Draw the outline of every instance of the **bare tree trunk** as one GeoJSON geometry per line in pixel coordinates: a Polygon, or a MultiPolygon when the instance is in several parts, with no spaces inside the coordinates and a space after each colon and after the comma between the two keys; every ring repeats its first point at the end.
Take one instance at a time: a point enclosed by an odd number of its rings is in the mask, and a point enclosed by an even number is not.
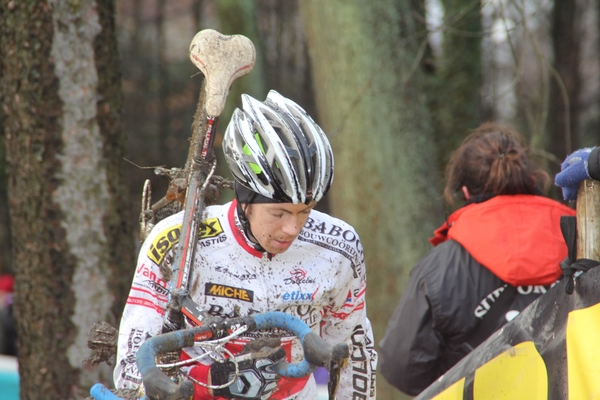
{"type": "Polygon", "coordinates": [[[451,150],[457,148],[467,134],[481,123],[482,114],[481,99],[481,85],[482,81],[481,66],[481,19],[479,3],[472,0],[442,0],[445,10],[443,44],[442,53],[438,61],[435,65],[435,86],[431,89],[435,96],[430,96],[432,103],[431,108],[435,123],[436,140],[439,144],[440,153],[438,158],[442,170],[451,155],[451,150]]]}
{"type": "Polygon", "coordinates": [[[298,7],[298,0],[291,0],[283,2],[276,0],[258,0],[256,13],[261,47],[264,55],[264,70],[267,89],[275,89],[283,95],[292,99],[302,106],[310,115],[314,115],[316,108],[311,82],[311,74],[305,37],[298,7]]]}
{"type": "MultiPolygon", "coordinates": [[[[309,115],[316,116],[316,106],[306,40],[299,10],[299,0],[280,1],[276,0],[258,0],[256,14],[261,51],[264,56],[263,66],[264,64],[265,86],[269,90],[273,89],[301,105],[309,115]]],[[[318,210],[328,212],[328,198],[327,196],[316,205],[318,210]]]]}
{"type": "Polygon", "coordinates": [[[131,211],[130,193],[126,173],[128,164],[125,160],[127,144],[126,136],[123,131],[123,92],[121,86],[120,59],[116,38],[115,7],[115,0],[102,0],[96,4],[102,29],[96,37],[94,44],[96,67],[98,74],[98,85],[97,120],[103,142],[102,154],[105,164],[110,202],[105,205],[103,221],[107,239],[106,257],[111,289],[115,295],[111,310],[115,322],[119,321],[128,295],[134,271],[136,253],[133,238],[133,227],[130,221],[131,211]]]}
{"type": "MultiPolygon", "coordinates": [[[[12,252],[12,248],[10,236],[11,236],[8,196],[7,167],[5,134],[4,130],[5,118],[6,116],[4,110],[0,107],[0,274],[13,273],[12,260],[11,256],[12,252]]],[[[0,46],[0,79],[1,81],[4,69],[3,64],[4,55],[2,46],[0,46]]],[[[6,8],[0,5],[0,21],[5,21],[6,8]]],[[[0,103],[2,105],[4,96],[0,89],[0,103]]]]}
{"type": "Polygon", "coordinates": [[[114,324],[118,321],[132,276],[132,230],[125,217],[129,213],[128,198],[121,173],[124,146],[121,128],[121,102],[120,79],[114,28],[114,1],[109,0],[100,2],[86,1],[68,4],[54,1],[3,2],[0,43],[3,56],[3,73],[0,90],[4,95],[2,106],[6,114],[5,131],[7,141],[12,232],[16,278],[15,311],[17,323],[21,399],[81,399],[95,381],[111,382],[110,369],[84,370],[83,360],[91,354],[87,346],[87,333],[95,321],[104,320],[114,324]]]}
{"type": "MultiPolygon", "coordinates": [[[[256,52],[256,62],[252,71],[234,82],[229,93],[224,111],[219,118],[223,127],[228,123],[235,107],[241,107],[241,94],[248,94],[260,100],[264,100],[267,92],[265,85],[264,64],[264,57],[262,48],[258,45],[259,41],[256,17],[256,6],[255,1],[241,0],[215,0],[216,10],[220,25],[219,32],[228,35],[240,34],[246,36],[255,44],[256,52]]],[[[227,167],[222,151],[216,151],[217,161],[217,174],[228,178],[233,179],[227,167]]],[[[223,203],[234,198],[233,191],[221,191],[219,202],[223,203]]]]}
{"type": "Polygon", "coordinates": [[[170,92],[169,87],[168,61],[166,55],[166,50],[167,42],[165,25],[166,23],[166,0],[157,0],[156,26],[158,63],[157,64],[158,97],[157,101],[158,107],[158,138],[159,148],[165,152],[168,148],[168,137],[170,134],[169,124],[170,120],[169,99],[170,92]]]}
{"type": "MultiPolygon", "coordinates": [[[[549,102],[548,127],[548,141],[547,150],[559,160],[564,160],[566,156],[579,147],[577,133],[579,114],[580,77],[579,73],[580,51],[579,40],[577,28],[577,0],[572,0],[554,1],[552,33],[554,56],[553,68],[555,73],[551,77],[551,84],[549,102]]],[[[560,165],[550,164],[550,169],[552,176],[559,171],[560,165]]],[[[554,187],[553,196],[559,198],[558,190],[554,187]]]]}
{"type": "MultiPolygon", "coordinates": [[[[5,140],[2,116],[2,110],[0,110],[0,274],[4,274],[13,273],[11,254],[10,222],[8,196],[8,187],[6,165],[7,165],[5,140]]],[[[2,70],[2,57],[0,51],[0,75],[2,70]]],[[[0,104],[2,95],[0,92],[0,104]]]]}
{"type": "MultiPolygon", "coordinates": [[[[368,274],[367,301],[368,315],[373,325],[376,343],[382,338],[389,318],[405,286],[411,267],[431,249],[427,239],[443,218],[440,199],[440,181],[436,175],[436,148],[425,99],[425,89],[418,59],[419,42],[411,41],[415,32],[409,2],[387,1],[331,1],[307,0],[300,3],[309,50],[319,114],[317,119],[331,140],[335,158],[335,177],[329,198],[332,213],[352,224],[360,235],[364,249],[368,274]]],[[[381,377],[377,383],[378,397],[388,399],[404,397],[381,377]]]]}
{"type": "Polygon", "coordinates": [[[202,0],[193,0],[192,7],[192,13],[194,21],[196,31],[201,31],[199,30],[203,29],[202,22],[202,18],[203,14],[202,9],[204,1],[202,0]]]}
{"type": "MultiPolygon", "coordinates": [[[[259,43],[258,31],[256,17],[256,8],[255,1],[241,0],[215,0],[217,14],[220,24],[220,33],[228,35],[240,34],[246,36],[254,43],[259,43]]],[[[241,94],[244,93],[260,99],[265,97],[267,91],[265,86],[264,65],[264,56],[262,48],[256,47],[256,54],[257,52],[256,63],[252,72],[236,81],[232,87],[229,94],[227,104],[219,120],[228,122],[235,107],[241,106],[241,94]]]]}

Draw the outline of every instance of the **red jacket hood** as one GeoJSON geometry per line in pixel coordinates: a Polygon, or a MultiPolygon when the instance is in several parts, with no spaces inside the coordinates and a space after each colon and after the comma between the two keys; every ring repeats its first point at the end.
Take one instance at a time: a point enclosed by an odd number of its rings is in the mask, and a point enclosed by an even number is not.
{"type": "Polygon", "coordinates": [[[501,279],[514,286],[537,285],[547,285],[553,283],[562,274],[559,264],[567,255],[567,247],[564,241],[560,227],[560,217],[564,215],[573,216],[577,213],[568,207],[548,198],[532,195],[504,195],[495,197],[482,203],[468,205],[455,211],[441,227],[436,230],[430,242],[435,246],[450,238],[457,241],[480,263],[501,279]]]}

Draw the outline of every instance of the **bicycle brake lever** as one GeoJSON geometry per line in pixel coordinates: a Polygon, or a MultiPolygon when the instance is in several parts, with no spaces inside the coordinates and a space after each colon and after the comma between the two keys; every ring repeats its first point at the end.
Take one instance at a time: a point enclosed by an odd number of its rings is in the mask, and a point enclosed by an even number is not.
{"type": "Polygon", "coordinates": [[[328,390],[328,400],[335,400],[335,395],[338,386],[341,373],[341,369],[345,366],[345,361],[333,360],[335,361],[331,361],[327,369],[329,373],[328,390]]]}

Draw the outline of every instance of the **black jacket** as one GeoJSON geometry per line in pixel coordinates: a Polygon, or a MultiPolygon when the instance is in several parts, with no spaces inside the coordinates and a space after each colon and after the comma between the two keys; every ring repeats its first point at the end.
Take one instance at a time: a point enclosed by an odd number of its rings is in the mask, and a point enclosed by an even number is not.
{"type": "MultiPolygon", "coordinates": [[[[494,293],[506,284],[480,264],[457,242],[450,240],[439,245],[415,266],[410,276],[410,281],[389,323],[385,336],[379,345],[379,362],[378,369],[391,384],[409,395],[417,395],[472,350],[465,344],[479,320],[473,312],[480,306],[493,305],[493,301],[487,298],[498,298],[494,293]]],[[[508,310],[521,311],[544,292],[549,287],[539,286],[518,287],[517,294],[508,310]]],[[[503,317],[487,323],[493,324],[492,332],[508,321],[503,317]]]]}
{"type": "Polygon", "coordinates": [[[487,220],[479,226],[465,214],[460,221],[467,229],[459,227],[460,223],[450,224],[450,240],[444,241],[418,262],[411,272],[407,286],[387,328],[384,338],[379,344],[379,360],[378,369],[393,386],[410,395],[417,395],[450,368],[487,337],[485,336],[474,343],[466,344],[475,332],[485,332],[489,335],[515,316],[546,291],[560,275],[559,263],[566,255],[566,245],[554,254],[553,249],[560,247],[557,241],[563,241],[560,229],[560,214],[568,214],[572,211],[556,202],[536,196],[513,197],[507,200],[516,208],[508,214],[514,216],[515,220],[503,225],[506,216],[503,211],[490,213],[484,208],[495,205],[502,207],[502,195],[486,202],[486,206],[474,205],[474,210],[483,209],[484,213],[478,214],[478,220],[489,215],[500,215],[499,222],[487,220]],[[498,254],[498,246],[513,249],[505,252],[511,255],[500,262],[494,275],[493,260],[486,260],[487,267],[475,259],[471,252],[483,258],[487,254],[498,254]],[[554,275],[546,276],[538,286],[533,280],[531,270],[525,266],[532,260],[541,259],[548,255],[546,259],[533,275],[543,276],[550,269],[554,275]],[[508,281],[513,283],[505,294],[514,293],[499,311],[490,312],[508,281]],[[458,235],[456,239],[452,239],[452,226],[464,232],[473,232],[477,246],[458,235]],[[537,230],[534,236],[529,232],[523,234],[531,224],[546,224],[551,220],[551,224],[537,230]],[[545,247],[539,243],[552,243],[548,248],[538,252],[537,247],[545,247]],[[519,273],[529,277],[519,286],[519,273]],[[516,254],[522,243],[525,250],[521,256],[516,254]],[[483,234],[477,229],[490,230],[487,234],[483,234]],[[512,268],[504,267],[514,262],[516,266],[512,268]],[[501,232],[490,232],[497,227],[501,232]],[[497,276],[506,276],[506,282],[497,276]],[[465,246],[473,249],[470,253],[465,246]],[[548,212],[542,209],[547,206],[548,212]],[[514,224],[513,232],[509,231],[514,224]]]}

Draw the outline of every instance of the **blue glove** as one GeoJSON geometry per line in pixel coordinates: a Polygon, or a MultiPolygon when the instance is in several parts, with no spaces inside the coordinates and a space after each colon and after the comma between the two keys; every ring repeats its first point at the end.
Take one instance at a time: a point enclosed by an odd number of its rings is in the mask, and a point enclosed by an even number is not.
{"type": "Polygon", "coordinates": [[[558,173],[555,178],[555,185],[561,187],[564,200],[576,200],[578,188],[580,182],[590,178],[588,163],[589,156],[593,148],[582,148],[569,155],[561,165],[561,172],[558,173]]]}

